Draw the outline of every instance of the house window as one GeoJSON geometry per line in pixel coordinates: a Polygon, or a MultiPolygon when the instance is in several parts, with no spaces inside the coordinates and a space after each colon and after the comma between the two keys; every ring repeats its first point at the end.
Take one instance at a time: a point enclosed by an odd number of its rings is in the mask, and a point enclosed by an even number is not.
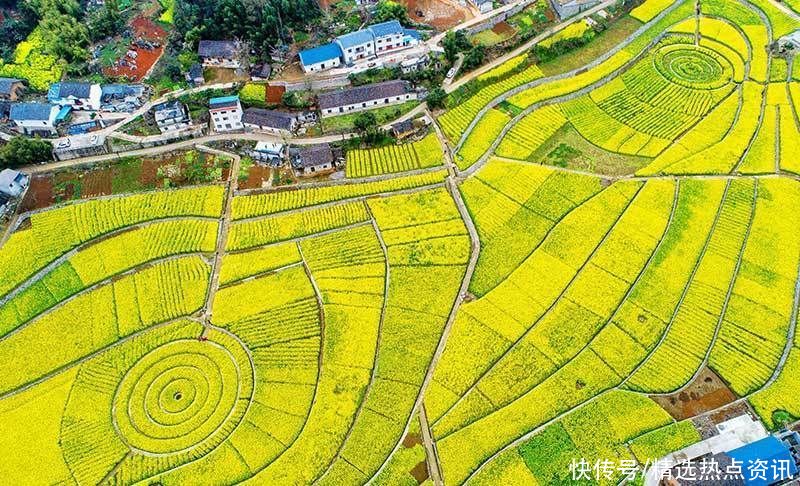
{"type": "Polygon", "coordinates": [[[387,97],[385,100],[384,98],[384,103],[389,103],[389,99],[387,97]]]}
{"type": "Polygon", "coordinates": [[[366,107],[366,103],[362,103],[362,107],[366,107]]]}
{"type": "Polygon", "coordinates": [[[226,124],[225,127],[226,129],[230,129],[232,128],[231,124],[226,124]]]}
{"type": "Polygon", "coordinates": [[[343,107],[339,107],[339,112],[342,113],[343,111],[343,107]]]}

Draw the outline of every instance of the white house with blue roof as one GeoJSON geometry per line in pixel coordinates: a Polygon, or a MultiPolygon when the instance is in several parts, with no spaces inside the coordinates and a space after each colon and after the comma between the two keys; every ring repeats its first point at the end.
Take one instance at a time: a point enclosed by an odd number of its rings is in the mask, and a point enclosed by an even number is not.
{"type": "Polygon", "coordinates": [[[99,84],[93,84],[82,82],[60,82],[50,85],[47,97],[51,103],[61,106],[70,106],[74,109],[79,110],[88,110],[95,111],[99,110],[101,105],[102,89],[99,84]]]}
{"type": "Polygon", "coordinates": [[[341,49],[337,43],[332,42],[327,44],[313,48],[304,50],[299,53],[304,72],[309,73],[322,71],[340,66],[342,55],[341,49]]]}
{"type": "Polygon", "coordinates": [[[216,132],[223,132],[234,131],[243,129],[243,124],[242,120],[243,114],[243,110],[238,95],[213,98],[209,99],[209,112],[214,130],[216,132]]]}
{"type": "Polygon", "coordinates": [[[306,50],[300,51],[300,59],[305,73],[317,72],[345,65],[352,65],[358,61],[375,57],[405,47],[417,44],[420,36],[414,30],[405,29],[397,19],[368,26],[367,28],[339,36],[331,43],[306,50]]]}
{"type": "Polygon", "coordinates": [[[60,119],[62,110],[59,106],[51,104],[39,103],[13,103],[10,108],[9,120],[13,122],[21,133],[29,135],[41,134],[50,135],[57,133],[55,127],[60,119]]]}

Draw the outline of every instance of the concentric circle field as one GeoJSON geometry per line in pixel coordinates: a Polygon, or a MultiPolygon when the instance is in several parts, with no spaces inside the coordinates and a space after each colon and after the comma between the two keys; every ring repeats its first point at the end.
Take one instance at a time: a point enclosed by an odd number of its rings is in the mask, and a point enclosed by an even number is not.
{"type": "Polygon", "coordinates": [[[654,57],[654,62],[657,70],[667,79],[677,84],[694,89],[715,89],[723,86],[730,81],[732,69],[729,62],[723,57],[711,50],[703,47],[685,44],[671,44],[659,48],[654,57]]]}
{"type": "Polygon", "coordinates": [[[131,448],[154,454],[171,454],[187,450],[205,440],[229,420],[237,400],[242,398],[239,385],[242,372],[231,352],[219,344],[192,340],[179,340],[164,345],[146,354],[130,368],[119,385],[114,399],[113,414],[114,423],[121,437],[131,448]]]}

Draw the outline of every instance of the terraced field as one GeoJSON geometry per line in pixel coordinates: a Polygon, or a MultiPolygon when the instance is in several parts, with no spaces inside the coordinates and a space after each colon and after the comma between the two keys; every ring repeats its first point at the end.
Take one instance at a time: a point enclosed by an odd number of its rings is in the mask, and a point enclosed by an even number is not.
{"type": "MultiPolygon", "coordinates": [[[[694,423],[661,407],[665,394],[682,392],[713,371],[733,400],[692,414],[708,417],[729,404],[749,406],[770,429],[800,418],[800,339],[796,333],[800,296],[800,85],[765,47],[799,22],[769,1],[703,0],[699,17],[691,1],[648,0],[631,15],[644,23],[634,37],[590,66],[568,76],[543,79],[540,69],[497,69],[497,85],[438,119],[456,157],[450,162],[432,134],[420,144],[351,153],[347,175],[383,177],[277,190],[239,192],[235,183],[77,201],[20,217],[3,237],[0,258],[0,476],[9,484],[540,484],[569,484],[575,458],[628,465],[635,476],[651,461],[701,439],[694,423]],[[571,147],[570,132],[609,157],[634,157],[647,161],[635,173],[611,176],[552,162],[544,147],[571,147]]],[[[617,470],[597,482],[615,485],[624,475],[617,470]]]]}

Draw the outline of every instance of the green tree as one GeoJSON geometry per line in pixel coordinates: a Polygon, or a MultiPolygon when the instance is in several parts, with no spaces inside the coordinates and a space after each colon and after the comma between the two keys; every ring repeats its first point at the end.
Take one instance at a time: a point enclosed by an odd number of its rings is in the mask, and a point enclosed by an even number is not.
{"type": "Polygon", "coordinates": [[[354,120],[353,125],[357,132],[362,133],[368,133],[372,129],[377,128],[377,120],[376,115],[372,112],[364,112],[357,115],[354,120]]]}
{"type": "Polygon", "coordinates": [[[444,104],[447,96],[446,92],[440,87],[436,87],[429,92],[426,98],[426,102],[429,108],[435,109],[436,108],[444,108],[444,104]]]}
{"type": "Polygon", "coordinates": [[[381,22],[392,20],[397,20],[404,25],[409,25],[410,23],[408,16],[406,6],[392,0],[380,0],[377,5],[375,10],[374,21],[381,22]]]}
{"type": "Polygon", "coordinates": [[[0,168],[10,168],[50,161],[53,159],[52,154],[52,144],[39,138],[30,138],[22,136],[18,136],[11,139],[12,140],[0,149],[0,168]]]}

